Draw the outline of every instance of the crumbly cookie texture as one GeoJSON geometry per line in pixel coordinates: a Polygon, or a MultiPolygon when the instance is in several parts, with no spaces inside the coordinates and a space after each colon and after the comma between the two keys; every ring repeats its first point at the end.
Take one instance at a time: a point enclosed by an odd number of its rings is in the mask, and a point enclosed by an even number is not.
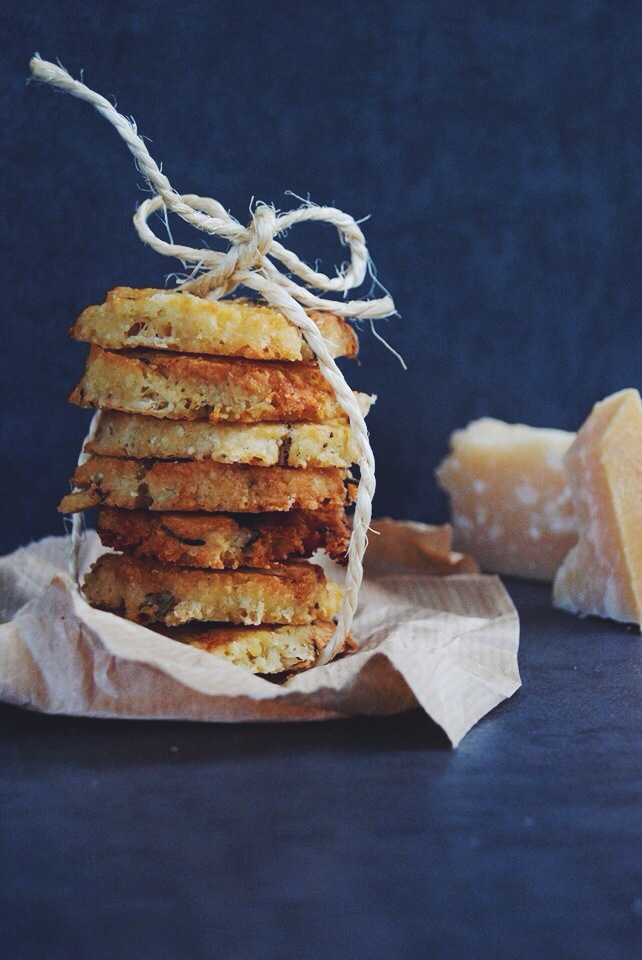
{"type": "MultiPolygon", "coordinates": [[[[110,350],[143,347],[172,351],[242,357],[250,359],[296,361],[314,359],[314,355],[300,331],[278,310],[260,302],[240,299],[214,300],[174,291],[118,287],[108,293],[105,303],[85,309],[70,332],[78,340],[92,342],[110,350]]],[[[332,313],[310,311],[309,315],[316,323],[332,356],[355,356],[358,349],[357,336],[347,323],[332,313]]]]}
{"type": "Polygon", "coordinates": [[[342,592],[338,585],[326,579],[320,567],[306,562],[274,565],[270,569],[258,570],[213,571],[183,568],[135,559],[124,555],[106,554],[96,561],[85,579],[83,588],[89,602],[94,606],[116,613],[143,624],[159,622],[171,626],[193,621],[220,621],[251,625],[266,624],[307,624],[317,620],[329,621],[338,613],[342,592]]]}
{"type": "Polygon", "coordinates": [[[310,468],[304,471],[283,467],[258,467],[242,464],[222,464],[205,461],[160,461],[93,457],[76,468],[72,480],[78,491],[65,496],[58,507],[62,513],[72,513],[103,504],[128,509],[147,509],[155,511],[258,512],[287,511],[295,509],[316,510],[332,505],[342,506],[353,500],[356,493],[356,483],[347,473],[336,468],[310,468]]]}
{"type": "Polygon", "coordinates": [[[331,388],[314,362],[268,362],[174,354],[155,350],[109,351],[92,344],[83,378],[68,399],[80,406],[144,414],[168,419],[253,422],[272,421],[347,422],[347,416],[337,401],[331,388]]]}
{"type": "MultiPolygon", "coordinates": [[[[205,651],[261,675],[271,675],[294,672],[306,669],[314,664],[319,654],[331,639],[335,629],[334,623],[318,621],[311,624],[283,626],[266,625],[258,626],[232,626],[220,624],[189,625],[173,628],[161,628],[161,632],[166,636],[205,651]]],[[[348,637],[339,653],[344,653],[354,648],[354,642],[348,637]]]]}
{"type": "Polygon", "coordinates": [[[102,415],[95,437],[84,449],[90,453],[111,457],[210,460],[223,463],[244,463],[262,466],[288,466],[302,468],[313,466],[347,468],[357,456],[349,425],[340,422],[323,424],[297,423],[224,424],[205,421],[176,421],[106,410],[102,415]]]}
{"type": "Polygon", "coordinates": [[[315,511],[296,510],[285,513],[247,514],[166,513],[154,514],[147,511],[100,508],[96,529],[103,544],[142,559],[154,559],[183,566],[216,569],[246,567],[260,568],[284,560],[309,557],[317,550],[324,549],[329,556],[343,563],[346,559],[350,533],[350,527],[342,507],[315,511]]]}

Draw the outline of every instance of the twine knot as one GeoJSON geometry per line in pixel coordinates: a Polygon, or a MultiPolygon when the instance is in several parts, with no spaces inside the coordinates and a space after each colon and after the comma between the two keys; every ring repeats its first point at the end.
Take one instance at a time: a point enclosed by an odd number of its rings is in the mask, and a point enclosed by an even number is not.
{"type": "MultiPolygon", "coordinates": [[[[252,211],[252,219],[244,228],[228,215],[228,223],[235,235],[228,250],[221,259],[211,255],[198,261],[197,267],[208,265],[207,271],[196,278],[183,284],[183,288],[196,295],[219,298],[231,292],[238,284],[237,277],[249,271],[261,269],[279,230],[276,211],[273,207],[261,202],[252,211]]],[[[220,228],[214,232],[219,233],[220,228]]]]}
{"type": "MultiPolygon", "coordinates": [[[[269,250],[277,232],[277,219],[276,212],[273,207],[260,202],[252,213],[252,220],[246,229],[247,238],[244,242],[244,247],[254,251],[254,262],[242,266],[251,266],[258,262],[269,250]]],[[[241,261],[239,257],[239,265],[241,261]]]]}

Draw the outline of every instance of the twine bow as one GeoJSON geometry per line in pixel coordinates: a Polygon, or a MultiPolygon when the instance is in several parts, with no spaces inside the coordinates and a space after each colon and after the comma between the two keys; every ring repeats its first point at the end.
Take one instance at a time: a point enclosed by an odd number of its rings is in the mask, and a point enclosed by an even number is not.
{"type": "Polygon", "coordinates": [[[320,370],[334,391],[338,402],[348,416],[357,447],[360,477],[348,557],[344,598],[335,634],[318,659],[319,665],[330,661],[342,646],[352,623],[363,574],[362,561],[366,546],[375,486],[374,459],[364,418],[353,395],[316,325],[303,308],[334,312],[344,317],[374,319],[388,316],[396,310],[389,294],[376,299],[331,301],[318,296],[313,290],[344,294],[363,283],[371,266],[364,235],[354,218],[335,208],[306,205],[281,215],[272,207],[259,202],[252,211],[252,221],[245,228],[213,198],[178,194],[147,150],[134,122],[120,114],[110,102],[71,76],[63,68],[34,56],[30,63],[32,76],[91,104],[116,128],[155,194],[140,205],[133,218],[140,239],[162,255],[177,257],[185,265],[192,264],[192,275],[178,288],[201,297],[220,298],[241,285],[254,290],[298,327],[319,361],[320,370]],[[343,243],[350,249],[350,261],[333,278],[314,270],[275,239],[303,221],[325,222],[335,226],[343,243]],[[186,246],[163,240],[152,231],[148,221],[153,213],[169,210],[200,231],[229,241],[227,252],[186,246]],[[290,274],[299,278],[305,286],[280,271],[272,260],[278,260],[290,274]]]}

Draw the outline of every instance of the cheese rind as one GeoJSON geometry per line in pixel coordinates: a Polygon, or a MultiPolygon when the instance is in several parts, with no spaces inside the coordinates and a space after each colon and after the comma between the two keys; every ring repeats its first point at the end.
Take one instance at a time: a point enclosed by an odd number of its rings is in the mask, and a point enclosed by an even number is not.
{"type": "Polygon", "coordinates": [[[577,539],[572,501],[564,473],[563,459],[576,435],[570,432],[512,424],[483,417],[451,435],[451,453],[438,467],[436,474],[439,483],[450,496],[455,549],[473,555],[485,571],[547,581],[552,580],[559,565],[577,539]]]}
{"type": "Polygon", "coordinates": [[[554,605],[569,611],[595,615],[642,625],[642,403],[637,390],[627,388],[596,404],[569,451],[565,463],[578,521],[579,541],[566,557],[555,578],[554,605]]]}

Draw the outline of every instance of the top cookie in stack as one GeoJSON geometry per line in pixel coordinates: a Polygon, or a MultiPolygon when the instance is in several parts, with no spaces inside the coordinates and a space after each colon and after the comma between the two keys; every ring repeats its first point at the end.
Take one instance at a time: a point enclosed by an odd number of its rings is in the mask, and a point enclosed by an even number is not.
{"type": "MultiPolygon", "coordinates": [[[[299,330],[278,311],[256,301],[204,299],[185,293],[117,288],[103,304],[83,311],[71,334],[92,343],[85,372],[70,401],[103,411],[92,439],[85,446],[86,459],[73,474],[74,491],[60,502],[63,513],[100,505],[97,528],[103,544],[123,552],[101,556],[85,579],[84,590],[90,602],[268,675],[310,666],[332,635],[342,592],[306,559],[319,548],[341,562],[345,558],[350,533],[344,507],[353,500],[357,487],[348,470],[355,457],[349,423],[299,330]]],[[[333,356],[356,356],[358,339],[339,316],[311,312],[333,356]]],[[[365,414],[372,398],[359,394],[360,405],[365,414]]]]}

